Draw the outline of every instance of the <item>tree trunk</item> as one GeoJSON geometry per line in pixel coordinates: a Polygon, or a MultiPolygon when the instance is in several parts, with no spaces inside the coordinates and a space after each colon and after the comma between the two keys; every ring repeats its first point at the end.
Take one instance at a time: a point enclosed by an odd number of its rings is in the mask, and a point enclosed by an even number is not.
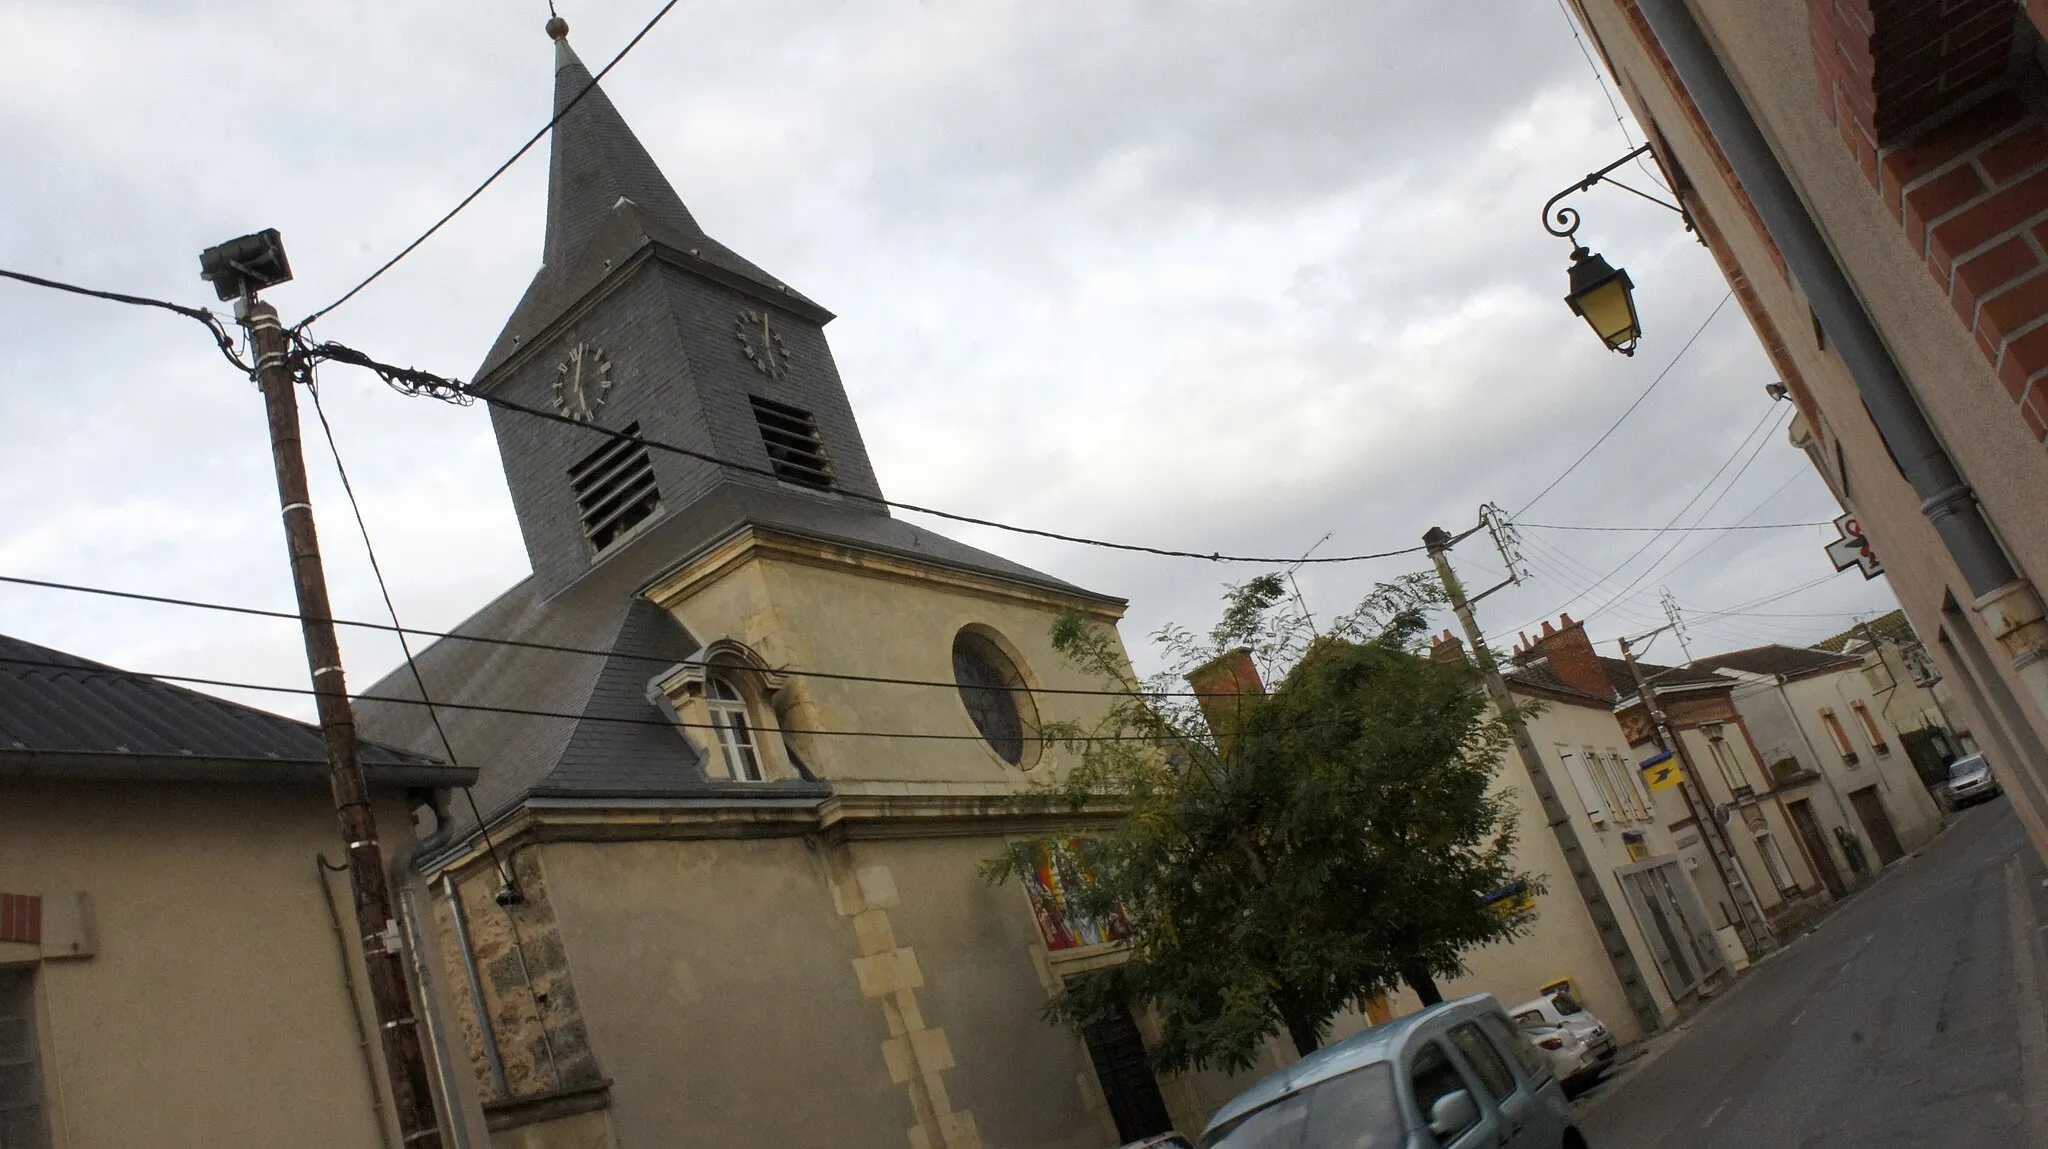
{"type": "Polygon", "coordinates": [[[1283,1008],[1281,1013],[1299,1057],[1305,1057],[1319,1049],[1321,1043],[1318,1028],[1312,1021],[1296,1017],[1293,1012],[1283,1008]]]}
{"type": "Polygon", "coordinates": [[[1401,972],[1402,978],[1417,995],[1424,1007],[1441,1003],[1444,999],[1430,973],[1426,964],[1419,962],[1412,962],[1403,964],[1401,972]]]}

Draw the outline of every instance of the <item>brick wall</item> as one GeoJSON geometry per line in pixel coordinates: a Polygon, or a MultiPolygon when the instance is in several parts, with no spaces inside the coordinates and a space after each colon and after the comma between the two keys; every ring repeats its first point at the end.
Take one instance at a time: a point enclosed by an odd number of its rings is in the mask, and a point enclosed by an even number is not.
{"type": "MultiPolygon", "coordinates": [[[[2033,437],[2048,440],[2048,233],[2048,122],[2008,90],[2020,17],[2008,0],[1808,0],[1820,99],[1878,195],[2003,382],[2033,437]]],[[[2027,10],[2048,9],[2037,0],[2027,10]]]]}

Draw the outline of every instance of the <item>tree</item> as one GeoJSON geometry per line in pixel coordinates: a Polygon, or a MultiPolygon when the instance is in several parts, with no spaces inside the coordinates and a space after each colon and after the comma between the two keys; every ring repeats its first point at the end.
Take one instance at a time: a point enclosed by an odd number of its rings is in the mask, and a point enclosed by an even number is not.
{"type": "Polygon", "coordinates": [[[1112,811],[1107,829],[1057,841],[1019,843],[984,866],[990,881],[1024,876],[1049,856],[1058,868],[1067,915],[1120,921],[1128,933],[1128,959],[1110,970],[1070,983],[1047,1007],[1047,1019],[1081,1030],[1133,1004],[1153,1007],[1164,1024],[1152,1059],[1161,1068],[1248,1068],[1265,1040],[1283,1029],[1303,1055],[1319,1047],[1332,1017],[1407,982],[1427,1003],[1440,999],[1434,980],[1462,973],[1465,950],[1522,935],[1534,919],[1529,900],[1502,893],[1539,890],[1539,880],[1514,869],[1515,811],[1490,785],[1510,736],[1479,690],[1472,667],[1427,658],[1421,639],[1441,592],[1419,575],[1381,586],[1321,636],[1289,604],[1280,575],[1267,575],[1230,590],[1220,622],[1203,638],[1173,626],[1155,636],[1171,669],[1141,685],[1111,633],[1074,613],[1055,623],[1055,647],[1116,690],[1107,712],[1094,726],[1049,726],[1041,735],[1075,752],[1075,766],[1041,786],[1035,800],[1074,813],[1112,811]],[[1183,672],[1242,649],[1276,688],[1267,696],[1191,700],[1176,680],[1183,672]]]}

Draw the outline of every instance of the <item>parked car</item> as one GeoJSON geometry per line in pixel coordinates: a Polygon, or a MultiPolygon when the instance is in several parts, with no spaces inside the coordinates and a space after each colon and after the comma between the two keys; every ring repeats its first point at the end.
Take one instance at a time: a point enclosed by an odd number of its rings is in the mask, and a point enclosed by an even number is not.
{"type": "Polygon", "coordinates": [[[1512,1018],[1533,1043],[1547,1056],[1568,1092],[1595,1081],[1614,1060],[1619,1047],[1608,1028],[1568,993],[1557,992],[1517,1006],[1511,1012],[1512,1018]]]}
{"type": "Polygon", "coordinates": [[[1550,1065],[1519,1033],[1498,1002],[1482,994],[1435,1006],[1366,1030],[1262,1079],[1218,1110],[1200,1140],[1201,1149],[1537,1149],[1586,1149],[1573,1112],[1550,1065]]]}
{"type": "Polygon", "coordinates": [[[2002,787],[1993,775],[1983,755],[1979,753],[1959,758],[1950,764],[1946,788],[1951,802],[1958,808],[1981,801],[1987,801],[2002,795],[2002,787]]]}

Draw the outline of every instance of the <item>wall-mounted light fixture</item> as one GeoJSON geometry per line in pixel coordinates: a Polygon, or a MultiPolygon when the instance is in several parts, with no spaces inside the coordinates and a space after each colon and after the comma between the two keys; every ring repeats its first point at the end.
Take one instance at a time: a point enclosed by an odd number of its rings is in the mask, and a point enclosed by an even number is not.
{"type": "Polygon", "coordinates": [[[1585,319],[1606,346],[1625,355],[1632,355],[1641,336],[1641,326],[1633,300],[1633,284],[1625,270],[1612,267],[1604,257],[1579,243],[1574,236],[1582,220],[1576,208],[1558,206],[1560,200],[1606,182],[1680,214],[1688,231],[1694,230],[1692,222],[1684,207],[1662,200],[1612,178],[1609,173],[1653,150],[1647,143],[1551,197],[1542,210],[1544,226],[1550,234],[1572,241],[1573,249],[1568,270],[1569,290],[1565,300],[1575,314],[1585,319]]]}

